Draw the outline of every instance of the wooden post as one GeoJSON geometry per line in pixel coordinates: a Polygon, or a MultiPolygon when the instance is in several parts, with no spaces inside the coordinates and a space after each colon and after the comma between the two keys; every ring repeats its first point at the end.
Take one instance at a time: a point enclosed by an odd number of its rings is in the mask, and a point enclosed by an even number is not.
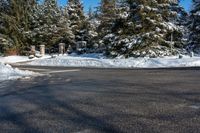
{"type": "Polygon", "coordinates": [[[40,45],[40,52],[41,56],[44,56],[45,54],[45,45],[40,45]]]}

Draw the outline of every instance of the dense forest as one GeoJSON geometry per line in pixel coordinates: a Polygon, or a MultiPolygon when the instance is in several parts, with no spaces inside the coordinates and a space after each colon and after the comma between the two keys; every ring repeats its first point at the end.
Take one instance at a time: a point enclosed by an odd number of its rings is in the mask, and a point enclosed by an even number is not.
{"type": "Polygon", "coordinates": [[[66,47],[79,54],[86,53],[103,53],[109,57],[115,57],[119,56],[130,57],[142,57],[147,56],[152,57],[173,55],[180,54],[186,54],[193,51],[197,54],[200,50],[200,0],[193,0],[193,6],[190,13],[187,13],[179,4],[180,0],[102,0],[93,12],[92,7],[86,14],[84,11],[82,2],[79,0],[68,0],[67,5],[61,7],[58,5],[56,0],[45,0],[41,3],[36,0],[0,0],[0,53],[5,55],[16,54],[27,55],[31,45],[38,47],[41,45],[45,45],[48,52],[57,52],[58,44],[61,43],[65,43],[66,47]]]}

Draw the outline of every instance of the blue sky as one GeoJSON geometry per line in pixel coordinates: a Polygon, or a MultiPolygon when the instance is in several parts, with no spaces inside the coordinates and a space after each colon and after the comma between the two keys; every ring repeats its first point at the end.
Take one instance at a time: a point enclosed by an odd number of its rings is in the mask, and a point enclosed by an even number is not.
{"type": "MultiPolygon", "coordinates": [[[[96,7],[100,1],[101,0],[82,0],[84,4],[85,10],[87,11],[89,7],[96,7]]],[[[189,11],[191,6],[191,1],[193,0],[181,0],[181,5],[188,11],[189,11]]],[[[67,1],[68,0],[58,0],[59,4],[62,5],[66,5],[67,1]]]]}
{"type": "Polygon", "coordinates": [[[181,0],[181,5],[188,11],[189,11],[192,4],[192,0],[181,0]]]}

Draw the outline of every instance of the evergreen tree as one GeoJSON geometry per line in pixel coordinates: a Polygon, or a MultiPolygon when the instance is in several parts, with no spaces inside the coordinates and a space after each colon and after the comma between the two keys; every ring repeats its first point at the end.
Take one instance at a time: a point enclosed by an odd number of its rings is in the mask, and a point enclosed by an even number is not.
{"type": "Polygon", "coordinates": [[[0,11],[1,13],[5,13],[8,12],[9,6],[9,0],[1,0],[0,3],[0,11]]]}
{"type": "Polygon", "coordinates": [[[193,52],[199,53],[200,51],[200,1],[198,0],[193,0],[193,6],[191,12],[191,17],[190,15],[191,20],[190,27],[190,32],[191,30],[189,41],[190,39],[189,44],[189,49],[195,51],[193,52]]]}
{"type": "MultiPolygon", "coordinates": [[[[106,48],[106,54],[109,55],[113,56],[124,55],[126,54],[128,49],[125,48],[126,43],[128,43],[128,38],[134,34],[133,29],[134,31],[133,22],[131,18],[133,14],[132,12],[131,14],[131,3],[130,5],[127,1],[121,0],[117,0],[119,1],[115,1],[112,5],[113,5],[112,12],[113,13],[115,17],[112,18],[110,22],[110,25],[108,26],[109,30],[108,31],[110,32],[105,33],[102,39],[102,43],[105,44],[106,48]]],[[[110,18],[109,15],[108,17],[110,18]]]]}
{"type": "Polygon", "coordinates": [[[116,0],[101,0],[100,6],[98,10],[99,10],[98,18],[100,22],[100,25],[98,27],[98,31],[100,40],[99,41],[100,47],[105,48],[109,47],[105,45],[107,45],[103,38],[108,34],[111,34],[112,32],[113,27],[116,17],[116,0]]]}
{"type": "Polygon", "coordinates": [[[6,39],[5,40],[5,35],[3,35],[3,31],[5,28],[3,24],[3,19],[1,15],[2,13],[6,13],[8,8],[8,2],[6,0],[2,0],[1,2],[0,0],[0,13],[1,11],[0,18],[0,54],[3,53],[5,46],[8,46],[8,43],[6,39]]]}
{"type": "Polygon", "coordinates": [[[147,0],[127,0],[125,1],[121,1],[121,9],[120,7],[121,12],[127,12],[128,15],[121,15],[125,18],[119,16],[119,19],[115,23],[114,34],[109,34],[104,38],[107,40],[107,44],[112,44],[108,49],[108,54],[114,56],[125,55],[125,57],[134,56],[148,56],[152,57],[169,55],[178,53],[178,50],[176,48],[182,48],[181,39],[182,35],[179,27],[171,20],[175,20],[176,14],[174,17],[174,13],[171,9],[171,4],[178,1],[164,0],[166,1],[158,0],[151,1],[147,0]]]}
{"type": "Polygon", "coordinates": [[[67,8],[67,10],[70,22],[70,26],[74,35],[75,36],[74,41],[72,44],[72,48],[77,52],[80,53],[87,52],[89,48],[93,47],[92,46],[92,44],[93,34],[91,24],[89,22],[87,18],[84,14],[82,2],[81,4],[80,0],[69,0],[68,3],[66,10],[67,8]]]}
{"type": "Polygon", "coordinates": [[[6,1],[4,0],[4,5],[6,5],[6,10],[4,7],[3,13],[2,11],[0,15],[3,22],[2,21],[1,24],[3,28],[1,28],[1,34],[5,35],[4,36],[3,42],[9,42],[8,47],[6,46],[6,50],[12,48],[12,51],[16,53],[23,53],[23,50],[26,49],[27,45],[26,40],[23,34],[23,31],[28,30],[28,20],[31,7],[31,4],[36,1],[32,0],[27,1],[21,0],[12,0],[6,1]]]}
{"type": "Polygon", "coordinates": [[[45,0],[43,4],[41,5],[37,5],[33,10],[34,13],[29,22],[30,22],[32,26],[31,26],[30,30],[26,35],[30,43],[31,44],[39,46],[40,45],[46,45],[46,46],[50,51],[50,49],[54,49],[58,47],[58,43],[62,43],[61,42],[65,43],[69,43],[72,38],[73,40],[73,35],[69,26],[68,18],[67,17],[66,12],[58,7],[57,2],[56,0],[45,0]]]}
{"type": "Polygon", "coordinates": [[[83,26],[83,24],[82,26],[84,20],[85,20],[84,12],[83,11],[83,7],[80,1],[78,0],[69,0],[68,2],[67,9],[68,17],[69,15],[70,26],[72,29],[72,31],[75,36],[75,37],[72,44],[72,48],[75,50],[77,50],[79,46],[78,47],[78,42],[83,39],[82,38],[80,35],[81,34],[80,32],[83,26]]]}
{"type": "Polygon", "coordinates": [[[88,38],[89,42],[87,47],[89,48],[89,52],[101,52],[99,51],[98,38],[98,34],[97,29],[99,25],[99,20],[98,22],[97,14],[94,12],[93,12],[92,8],[89,8],[88,15],[86,22],[88,23],[88,29],[87,27],[88,31],[88,38]]]}
{"type": "Polygon", "coordinates": [[[172,0],[171,2],[170,9],[172,12],[171,22],[177,26],[179,33],[179,37],[181,38],[176,40],[180,41],[175,43],[179,44],[178,43],[184,47],[185,48],[187,46],[188,40],[189,31],[187,26],[188,24],[189,16],[188,14],[182,6],[180,6],[180,0],[172,0]]]}
{"type": "Polygon", "coordinates": [[[92,7],[89,7],[88,13],[88,17],[91,19],[94,18],[94,13],[92,9],[92,7]]]}

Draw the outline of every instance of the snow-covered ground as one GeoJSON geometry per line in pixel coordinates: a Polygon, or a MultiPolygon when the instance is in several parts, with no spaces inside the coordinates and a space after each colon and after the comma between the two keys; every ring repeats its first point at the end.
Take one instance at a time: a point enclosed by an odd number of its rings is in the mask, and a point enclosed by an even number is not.
{"type": "Polygon", "coordinates": [[[101,54],[89,54],[79,55],[73,54],[71,55],[54,56],[54,58],[51,58],[51,56],[46,56],[41,58],[29,59],[25,56],[18,56],[0,57],[0,81],[7,80],[16,79],[24,77],[28,77],[36,75],[37,76],[38,74],[28,71],[23,71],[16,68],[15,69],[13,68],[9,65],[5,65],[5,63],[13,63],[26,62],[25,65],[42,66],[54,66],[75,67],[83,67],[104,68],[159,68],[180,67],[200,67],[200,57],[198,56],[194,57],[184,56],[180,60],[178,56],[159,58],[135,58],[121,59],[123,58],[109,59],[107,58],[101,54]]]}
{"type": "Polygon", "coordinates": [[[177,67],[195,67],[200,66],[200,57],[193,57],[185,56],[181,59],[180,60],[178,56],[159,58],[137,58],[119,59],[121,58],[115,59],[108,59],[103,56],[104,55],[94,54],[87,54],[79,56],[75,55],[66,56],[58,56],[55,58],[47,59],[35,60],[31,62],[26,63],[26,65],[45,66],[57,66],[76,67],[86,67],[105,68],[158,68],[177,67]]]}
{"type": "Polygon", "coordinates": [[[125,59],[121,58],[111,59],[106,58],[103,54],[86,54],[80,55],[72,54],[70,55],[54,56],[54,58],[51,58],[51,56],[47,55],[41,58],[28,59],[28,57],[24,56],[18,56],[0,57],[0,62],[5,63],[10,63],[27,62],[26,65],[41,66],[54,66],[75,67],[86,67],[105,68],[158,68],[179,67],[200,67],[200,57],[198,56],[192,57],[192,58],[188,56],[184,56],[180,60],[178,56],[177,56],[158,58],[131,58],[125,59]]]}
{"type": "Polygon", "coordinates": [[[7,64],[17,63],[31,61],[37,60],[50,58],[52,56],[47,55],[45,56],[40,58],[36,58],[36,57],[32,59],[28,59],[30,58],[27,56],[14,56],[0,57],[0,81],[7,80],[16,79],[24,77],[38,76],[40,74],[33,73],[35,72],[27,71],[23,71],[16,68],[15,69],[13,68],[9,65],[4,65],[7,64]]]}
{"type": "Polygon", "coordinates": [[[29,77],[33,75],[35,75],[35,73],[28,71],[23,71],[16,68],[15,69],[10,66],[11,65],[6,65],[2,63],[0,63],[0,81],[9,80],[16,79],[24,77],[29,77]]]}
{"type": "Polygon", "coordinates": [[[27,56],[13,56],[1,57],[0,55],[0,62],[3,63],[8,63],[8,64],[12,63],[16,63],[30,61],[41,59],[44,59],[52,57],[48,55],[44,55],[46,56],[40,58],[36,58],[36,57],[32,59],[28,59],[30,58],[27,56]]]}

